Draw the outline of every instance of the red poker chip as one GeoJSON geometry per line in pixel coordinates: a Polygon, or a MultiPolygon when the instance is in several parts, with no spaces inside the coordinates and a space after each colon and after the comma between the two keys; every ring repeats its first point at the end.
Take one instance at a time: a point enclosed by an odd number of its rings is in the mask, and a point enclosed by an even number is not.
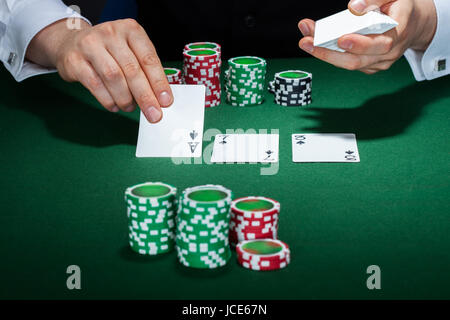
{"type": "Polygon", "coordinates": [[[250,238],[252,237],[256,237],[260,238],[265,235],[267,235],[272,236],[278,232],[278,227],[272,227],[274,228],[258,229],[241,229],[233,228],[229,230],[232,231],[239,235],[245,236],[250,238]]]}
{"type": "Polygon", "coordinates": [[[278,225],[278,220],[264,221],[265,222],[255,221],[244,221],[238,220],[231,218],[230,221],[230,226],[233,226],[241,228],[256,229],[260,229],[268,227],[273,227],[278,225]]]}
{"type": "Polygon", "coordinates": [[[254,240],[271,239],[275,240],[277,239],[277,235],[276,233],[274,234],[263,234],[258,236],[256,235],[252,236],[246,235],[236,235],[235,238],[229,238],[229,241],[236,243],[238,243],[242,241],[254,240]]]}
{"type": "Polygon", "coordinates": [[[246,260],[239,256],[238,257],[238,262],[241,264],[246,263],[252,266],[257,266],[267,268],[280,267],[281,264],[288,264],[290,261],[290,256],[285,259],[278,260],[272,259],[274,260],[268,260],[270,259],[256,261],[254,260],[246,260]]]}
{"type": "Polygon", "coordinates": [[[271,263],[285,262],[290,260],[290,251],[285,251],[281,254],[280,255],[268,256],[263,256],[253,255],[246,253],[245,257],[244,258],[244,254],[239,247],[236,248],[237,258],[250,263],[258,263],[262,261],[267,261],[271,263]]]}
{"type": "Polygon", "coordinates": [[[249,219],[263,219],[268,216],[270,216],[279,215],[280,211],[279,210],[275,208],[265,212],[246,212],[237,210],[232,208],[231,211],[235,216],[237,216],[249,219]]]}
{"type": "Polygon", "coordinates": [[[277,267],[256,267],[258,268],[251,266],[247,266],[246,264],[242,263],[240,265],[245,268],[250,270],[257,271],[274,271],[283,269],[287,267],[287,265],[286,265],[282,267],[281,266],[277,267]]]}

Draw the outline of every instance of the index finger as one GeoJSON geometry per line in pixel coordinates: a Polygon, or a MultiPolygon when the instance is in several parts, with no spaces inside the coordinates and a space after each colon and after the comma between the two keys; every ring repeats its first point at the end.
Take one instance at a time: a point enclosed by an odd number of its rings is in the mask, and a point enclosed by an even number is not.
{"type": "Polygon", "coordinates": [[[147,35],[144,29],[138,25],[128,36],[128,42],[129,46],[135,54],[151,85],[152,89],[156,96],[162,108],[163,107],[169,107],[173,102],[173,94],[161,63],[154,46],[147,35]]]}

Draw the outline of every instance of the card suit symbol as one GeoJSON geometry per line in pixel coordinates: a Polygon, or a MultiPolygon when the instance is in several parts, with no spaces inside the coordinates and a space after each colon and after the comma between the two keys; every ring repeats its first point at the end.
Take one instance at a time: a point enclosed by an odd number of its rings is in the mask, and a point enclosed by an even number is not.
{"type": "Polygon", "coordinates": [[[221,144],[225,144],[228,142],[224,140],[229,136],[227,135],[223,135],[222,137],[222,141],[218,142],[221,144]]]}
{"type": "Polygon", "coordinates": [[[195,139],[198,135],[198,134],[194,129],[190,134],[191,139],[194,140],[195,140],[195,139]]]}
{"type": "Polygon", "coordinates": [[[266,150],[267,157],[264,159],[266,160],[270,159],[272,154],[275,153],[273,151],[269,150],[267,152],[266,150]]]}
{"type": "Polygon", "coordinates": [[[189,145],[191,150],[191,153],[194,153],[199,143],[200,142],[188,142],[189,145]]]}
{"type": "Polygon", "coordinates": [[[349,151],[351,150],[344,152],[349,155],[353,154],[355,152],[353,151],[349,151]]]}
{"type": "Polygon", "coordinates": [[[298,140],[297,144],[301,145],[306,143],[303,141],[299,141],[298,140]]]}

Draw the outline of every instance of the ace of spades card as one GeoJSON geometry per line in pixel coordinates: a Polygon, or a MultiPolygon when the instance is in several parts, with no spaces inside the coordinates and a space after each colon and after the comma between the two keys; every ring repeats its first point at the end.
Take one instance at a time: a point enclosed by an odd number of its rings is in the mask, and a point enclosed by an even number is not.
{"type": "Polygon", "coordinates": [[[149,123],[141,111],[136,157],[170,157],[174,158],[191,157],[201,157],[202,153],[203,129],[204,119],[205,87],[202,85],[171,85],[174,98],[173,104],[167,108],[162,108],[163,113],[163,117],[161,121],[155,124],[149,123]]]}

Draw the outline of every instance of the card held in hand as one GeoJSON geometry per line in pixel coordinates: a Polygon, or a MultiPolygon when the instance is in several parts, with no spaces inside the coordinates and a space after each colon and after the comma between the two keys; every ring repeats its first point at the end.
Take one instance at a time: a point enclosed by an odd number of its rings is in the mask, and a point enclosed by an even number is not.
{"type": "Polygon", "coordinates": [[[354,33],[363,35],[374,34],[382,34],[398,26],[398,23],[390,17],[378,11],[371,11],[361,16],[353,15],[348,9],[328,17],[317,21],[315,25],[314,46],[319,47],[323,47],[332,50],[343,52],[346,52],[338,46],[338,39],[344,35],[354,33]]]}
{"type": "Polygon", "coordinates": [[[202,153],[203,130],[204,118],[205,87],[202,85],[171,85],[174,98],[173,104],[167,108],[162,108],[163,113],[163,117],[161,121],[155,124],[149,123],[141,111],[139,132],[136,153],[136,157],[167,157],[178,158],[201,157],[202,153]]]}

